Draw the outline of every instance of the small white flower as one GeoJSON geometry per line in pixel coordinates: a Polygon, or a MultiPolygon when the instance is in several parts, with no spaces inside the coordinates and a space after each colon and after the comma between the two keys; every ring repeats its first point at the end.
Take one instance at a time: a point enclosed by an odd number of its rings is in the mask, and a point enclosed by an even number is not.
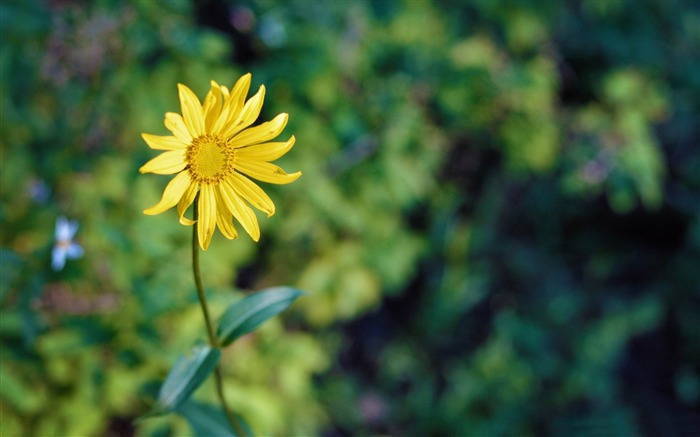
{"type": "Polygon", "coordinates": [[[59,217],[56,222],[55,233],[55,244],[52,251],[52,267],[55,271],[59,271],[63,269],[67,259],[76,259],[82,257],[83,253],[83,248],[72,240],[78,230],[78,222],[73,220],[68,220],[64,217],[59,217]]]}

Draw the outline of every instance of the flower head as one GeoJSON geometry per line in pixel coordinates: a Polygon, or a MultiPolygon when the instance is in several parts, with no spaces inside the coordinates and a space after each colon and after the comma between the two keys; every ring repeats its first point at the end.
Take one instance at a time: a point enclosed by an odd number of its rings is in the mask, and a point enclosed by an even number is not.
{"type": "Polygon", "coordinates": [[[59,271],[63,269],[65,265],[66,259],[76,259],[82,257],[83,253],[82,247],[72,241],[78,229],[78,223],[72,220],[68,220],[64,217],[59,217],[56,222],[55,231],[55,243],[52,252],[52,267],[55,271],[59,271]]]}
{"type": "Polygon", "coordinates": [[[256,216],[249,204],[271,216],[276,212],[272,200],[251,178],[274,184],[288,184],[300,177],[302,172],[287,174],[279,167],[270,163],[282,156],[291,149],[295,141],[294,135],[285,142],[268,142],[280,134],[286,125],[289,116],[283,112],[272,120],[250,128],[261,112],[266,87],[261,86],[257,94],[246,101],[251,79],[249,72],[239,79],[231,90],[212,81],[210,90],[202,104],[188,87],[178,84],[182,115],[168,112],[165,116],[165,125],[173,136],[157,136],[144,133],[142,137],[151,149],[166,151],[139,168],[141,173],[177,174],[166,187],[161,200],[143,213],[150,215],[158,214],[176,205],[182,225],[191,225],[195,222],[183,216],[198,194],[198,238],[202,249],[207,250],[216,226],[227,239],[237,238],[237,231],[233,223],[234,217],[255,242],[259,240],[260,232],[256,216]]]}

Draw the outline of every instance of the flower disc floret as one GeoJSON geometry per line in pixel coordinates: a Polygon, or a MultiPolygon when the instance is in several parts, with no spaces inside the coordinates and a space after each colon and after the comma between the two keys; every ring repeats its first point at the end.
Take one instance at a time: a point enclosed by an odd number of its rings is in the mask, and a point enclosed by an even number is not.
{"type": "Polygon", "coordinates": [[[227,142],[217,135],[204,135],[192,140],[192,143],[188,146],[185,154],[189,173],[194,181],[202,183],[220,183],[234,171],[235,148],[229,146],[227,142]]]}

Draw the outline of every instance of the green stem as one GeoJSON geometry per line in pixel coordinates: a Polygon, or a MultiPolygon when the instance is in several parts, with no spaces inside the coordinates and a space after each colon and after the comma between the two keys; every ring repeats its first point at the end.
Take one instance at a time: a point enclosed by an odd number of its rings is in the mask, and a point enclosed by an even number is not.
{"type": "MultiPolygon", "coordinates": [[[[218,348],[219,344],[214,332],[213,324],[212,324],[205,295],[203,289],[199,265],[199,257],[198,218],[198,201],[199,195],[197,195],[193,203],[194,213],[194,217],[192,253],[193,268],[195,283],[201,307],[203,312],[211,347],[218,348]]],[[[241,426],[226,401],[223,390],[223,380],[221,367],[221,363],[218,363],[215,372],[215,379],[217,392],[225,413],[237,436],[243,437],[247,437],[247,434],[241,426]]]]}

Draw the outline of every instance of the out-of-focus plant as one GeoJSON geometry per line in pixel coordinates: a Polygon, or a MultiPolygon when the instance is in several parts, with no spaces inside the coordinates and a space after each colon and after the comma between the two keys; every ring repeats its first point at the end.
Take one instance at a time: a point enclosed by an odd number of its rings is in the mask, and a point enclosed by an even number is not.
{"type": "MultiPolygon", "coordinates": [[[[569,2],[491,1],[322,2],[261,0],[94,2],[86,9],[67,2],[7,2],[0,4],[0,104],[2,235],[0,395],[3,434],[141,435],[191,435],[193,427],[177,415],[129,424],[148,407],[176,357],[201,337],[201,312],[184,265],[192,255],[180,225],[168,217],[144,217],[140,209],[162,193],[158,178],[136,177],[135,169],[150,157],[137,136],[160,123],[160,114],[178,105],[172,83],[189,83],[198,96],[209,91],[203,77],[231,84],[246,70],[267,86],[266,120],[283,111],[294,114],[288,125],[304,146],[281,158],[283,168],[304,168],[304,177],[290,186],[265,189],[284,215],[261,222],[261,245],[243,238],[230,245],[212,244],[201,261],[214,319],[244,290],[265,288],[285,281],[314,295],[222,351],[226,396],[257,433],[271,434],[691,435],[700,396],[697,279],[700,252],[698,120],[700,94],[697,77],[699,10],[692,2],[581,1],[569,2]],[[55,219],[63,215],[81,223],[75,240],[86,252],[57,273],[49,269],[55,219]]],[[[199,405],[216,403],[216,386],[205,382],[194,395],[199,405]]]]}

